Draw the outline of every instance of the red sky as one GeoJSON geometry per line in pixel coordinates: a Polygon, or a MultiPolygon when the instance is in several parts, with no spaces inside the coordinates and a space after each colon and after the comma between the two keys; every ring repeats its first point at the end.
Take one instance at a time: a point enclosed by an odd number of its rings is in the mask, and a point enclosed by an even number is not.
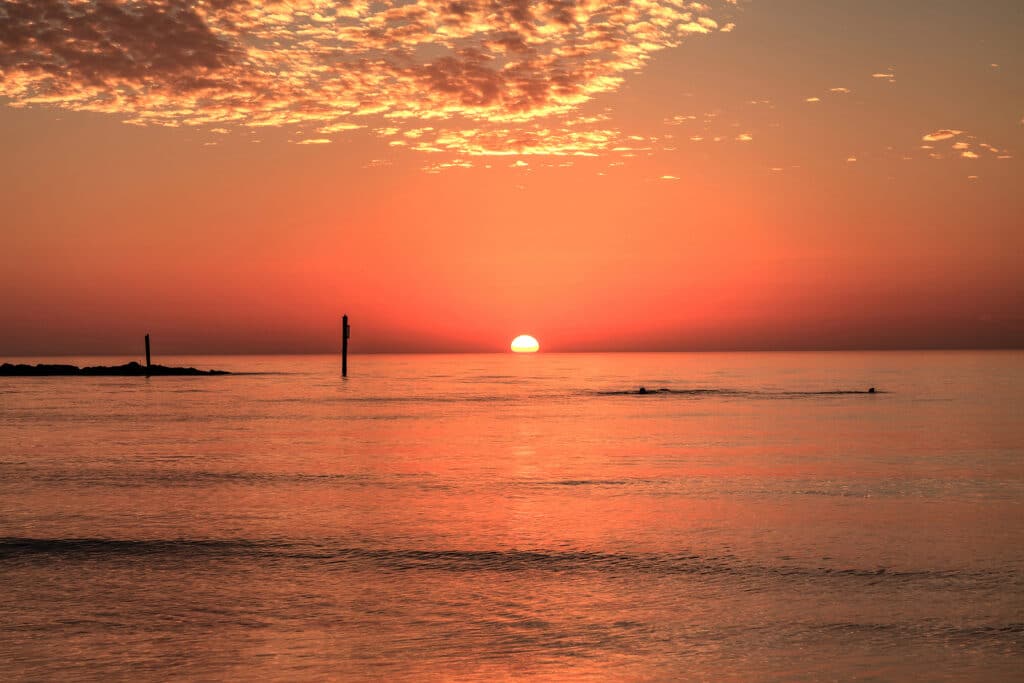
{"type": "Polygon", "coordinates": [[[341,313],[352,316],[354,352],[503,350],[518,333],[534,334],[546,350],[1008,347],[1024,346],[1024,200],[1020,156],[1024,151],[1024,5],[1018,2],[954,3],[661,2],[554,3],[249,2],[19,0],[0,2],[0,355],[134,351],[145,331],[160,339],[162,352],[328,352],[337,348],[341,313]]]}

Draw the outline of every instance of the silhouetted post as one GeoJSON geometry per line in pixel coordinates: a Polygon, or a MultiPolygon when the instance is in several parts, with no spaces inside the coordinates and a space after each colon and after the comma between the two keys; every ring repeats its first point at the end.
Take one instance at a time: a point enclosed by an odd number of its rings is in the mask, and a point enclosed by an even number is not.
{"type": "Polygon", "coordinates": [[[342,344],[342,376],[347,378],[347,364],[348,342],[350,335],[350,327],[348,321],[348,315],[343,315],[342,344]]]}
{"type": "Polygon", "coordinates": [[[145,338],[146,366],[147,370],[149,370],[151,364],[150,343],[150,335],[146,333],[145,338]]]}

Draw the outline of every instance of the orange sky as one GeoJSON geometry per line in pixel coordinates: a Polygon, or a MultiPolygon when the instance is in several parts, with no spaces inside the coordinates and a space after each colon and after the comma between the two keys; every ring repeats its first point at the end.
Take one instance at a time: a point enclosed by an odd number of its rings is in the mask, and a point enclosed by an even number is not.
{"type": "Polygon", "coordinates": [[[352,316],[354,352],[504,350],[517,333],[533,333],[546,351],[822,348],[1018,347],[1024,345],[1024,186],[1019,157],[1024,150],[1024,5],[1018,2],[810,3],[797,1],[556,3],[335,2],[0,0],[0,317],[0,355],[132,352],[148,330],[167,352],[328,352],[338,347],[341,313],[352,316]]]}

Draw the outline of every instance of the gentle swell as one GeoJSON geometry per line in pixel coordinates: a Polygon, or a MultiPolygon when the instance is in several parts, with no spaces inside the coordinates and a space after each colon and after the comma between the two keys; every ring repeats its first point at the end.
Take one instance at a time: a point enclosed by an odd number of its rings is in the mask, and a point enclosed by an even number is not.
{"type": "Polygon", "coordinates": [[[290,484],[312,486],[317,485],[355,487],[411,487],[430,490],[449,490],[449,485],[426,476],[411,474],[392,474],[386,477],[372,474],[340,473],[308,473],[270,472],[169,470],[165,471],[156,470],[118,471],[114,469],[96,469],[37,471],[26,467],[0,464],[0,476],[12,481],[19,479],[58,485],[74,485],[133,488],[141,485],[198,487],[203,486],[234,485],[258,486],[263,485],[290,484]]]}
{"type": "Polygon", "coordinates": [[[350,568],[369,567],[376,570],[470,572],[593,572],[620,575],[652,574],[661,575],[700,575],[719,578],[768,579],[861,579],[870,584],[881,583],[940,582],[994,587],[1020,583],[1020,577],[1011,570],[896,570],[887,568],[815,567],[784,563],[767,565],[746,561],[732,555],[706,556],[689,553],[612,553],[589,551],[515,550],[430,550],[335,547],[318,543],[238,539],[166,539],[38,538],[0,537],[0,565],[52,558],[102,560],[160,558],[178,561],[223,559],[318,560],[329,567],[350,568]]]}
{"type": "Polygon", "coordinates": [[[666,396],[689,397],[716,396],[764,398],[795,398],[829,396],[883,394],[888,392],[877,390],[840,390],[818,391],[768,391],[742,390],[723,388],[704,388],[682,389],[656,388],[643,391],[637,389],[596,391],[584,392],[589,395],[600,396],[616,396],[633,395],[646,397],[651,396],[666,396]]]}

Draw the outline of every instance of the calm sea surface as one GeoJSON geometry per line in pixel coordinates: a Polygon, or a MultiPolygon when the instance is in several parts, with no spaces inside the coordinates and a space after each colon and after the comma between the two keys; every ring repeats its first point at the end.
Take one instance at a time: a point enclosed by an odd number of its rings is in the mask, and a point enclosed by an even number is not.
{"type": "MultiPolygon", "coordinates": [[[[265,373],[222,377],[94,378],[0,378],[0,679],[379,679],[460,680],[507,678],[547,680],[1019,680],[1024,674],[1024,352],[961,353],[573,354],[352,357],[347,381],[335,356],[160,357],[160,363],[265,373]],[[631,394],[640,386],[670,392],[631,394]]],[[[119,359],[66,358],[88,364],[125,362],[119,359]]]]}

